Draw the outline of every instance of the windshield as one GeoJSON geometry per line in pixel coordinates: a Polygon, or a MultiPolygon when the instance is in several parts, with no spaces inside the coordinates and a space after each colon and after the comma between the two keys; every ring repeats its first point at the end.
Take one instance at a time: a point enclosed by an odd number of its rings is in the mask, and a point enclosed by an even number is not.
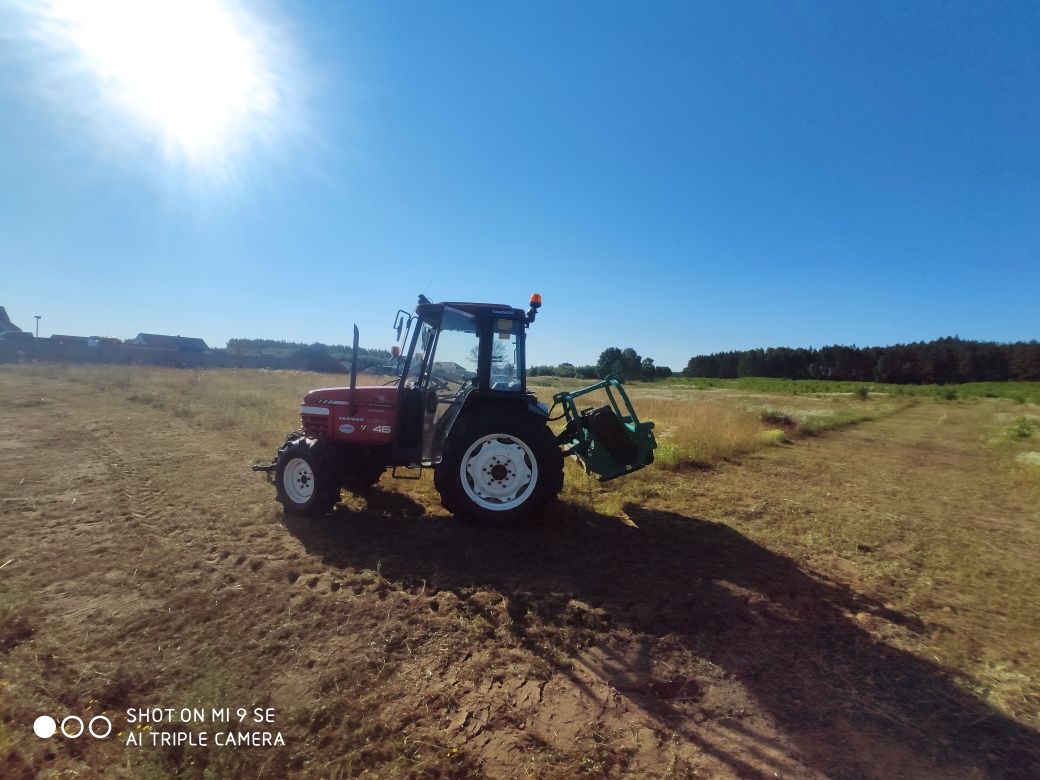
{"type": "Polygon", "coordinates": [[[430,370],[430,387],[436,391],[440,397],[453,396],[463,387],[470,384],[477,375],[479,341],[474,318],[469,314],[447,307],[443,315],[440,334],[437,339],[434,361],[430,370]]]}
{"type": "Polygon", "coordinates": [[[432,346],[434,331],[433,327],[427,323],[422,323],[420,330],[416,336],[417,340],[414,353],[408,365],[405,386],[410,388],[416,386],[425,364],[427,354],[432,346]]]}

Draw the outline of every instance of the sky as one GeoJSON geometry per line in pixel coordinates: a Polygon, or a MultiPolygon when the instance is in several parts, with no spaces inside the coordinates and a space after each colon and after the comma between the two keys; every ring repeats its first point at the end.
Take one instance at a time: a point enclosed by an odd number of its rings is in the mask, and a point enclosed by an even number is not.
{"type": "Polygon", "coordinates": [[[528,340],[529,363],[593,363],[604,348],[630,347],[678,370],[695,354],[767,346],[879,345],[943,337],[1012,341],[1040,337],[1040,4],[1022,3],[859,2],[320,2],[188,0],[0,0],[0,303],[24,330],[41,314],[40,332],[131,337],[142,331],[201,337],[215,347],[236,336],[347,344],[356,321],[364,347],[389,347],[394,313],[423,293],[434,300],[489,301],[523,307],[536,290],[545,302],[528,340]]]}

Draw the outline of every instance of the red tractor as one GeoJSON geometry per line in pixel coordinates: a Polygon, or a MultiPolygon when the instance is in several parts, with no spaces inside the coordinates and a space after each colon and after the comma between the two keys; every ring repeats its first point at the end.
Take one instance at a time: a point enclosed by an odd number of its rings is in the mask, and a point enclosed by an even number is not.
{"type": "Polygon", "coordinates": [[[563,455],[572,454],[603,480],[636,470],[653,460],[653,422],[639,422],[619,381],[614,377],[575,393],[558,393],[553,399],[562,406],[568,425],[559,436],[549,429],[550,412],[526,387],[525,336],[541,304],[541,296],[534,294],[528,312],[500,304],[451,302],[435,303],[420,295],[414,314],[400,310],[395,319],[394,373],[400,376],[392,385],[356,387],[358,332],[354,327],[354,354],[349,387],[317,389],[305,395],[301,408],[302,430],[289,435],[271,463],[252,467],[267,474],[276,487],[277,498],[287,512],[315,516],[326,515],[339,500],[341,488],[358,489],[374,485],[389,467],[398,478],[398,469],[432,468],[443,506],[452,513],[490,520],[524,517],[555,498],[563,486],[563,455]],[[611,405],[579,412],[573,399],[598,389],[605,389],[611,405]]]}

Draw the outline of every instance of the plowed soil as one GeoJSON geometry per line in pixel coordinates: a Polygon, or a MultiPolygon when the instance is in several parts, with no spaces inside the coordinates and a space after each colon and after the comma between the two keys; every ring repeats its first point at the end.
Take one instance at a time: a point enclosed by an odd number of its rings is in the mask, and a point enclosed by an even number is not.
{"type": "Polygon", "coordinates": [[[345,502],[323,521],[285,517],[264,480],[246,470],[257,450],[226,434],[61,380],[0,375],[0,616],[0,777],[264,776],[859,777],[1040,777],[1037,611],[1020,594],[1040,569],[1037,493],[980,443],[982,407],[923,403],[887,417],[708,470],[646,474],[652,489],[615,518],[563,502],[528,527],[488,527],[458,522],[428,500],[429,491],[391,480],[345,502]],[[272,707],[285,746],[232,748],[128,746],[127,707],[272,707]],[[30,725],[41,714],[108,715],[116,728],[109,739],[38,739],[30,725]],[[978,593],[933,573],[935,555],[977,563],[978,593]],[[838,544],[816,529],[848,528],[838,544]],[[993,679],[1006,679],[1014,693],[1002,699],[993,679]]]}

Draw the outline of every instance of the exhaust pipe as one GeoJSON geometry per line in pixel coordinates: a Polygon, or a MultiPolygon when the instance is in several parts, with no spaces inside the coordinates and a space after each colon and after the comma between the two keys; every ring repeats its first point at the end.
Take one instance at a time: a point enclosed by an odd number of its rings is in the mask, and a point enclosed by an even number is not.
{"type": "Polygon", "coordinates": [[[357,404],[355,400],[355,394],[357,373],[359,342],[359,329],[355,323],[353,329],[352,359],[351,364],[350,390],[351,392],[351,415],[356,410],[357,404]]]}

